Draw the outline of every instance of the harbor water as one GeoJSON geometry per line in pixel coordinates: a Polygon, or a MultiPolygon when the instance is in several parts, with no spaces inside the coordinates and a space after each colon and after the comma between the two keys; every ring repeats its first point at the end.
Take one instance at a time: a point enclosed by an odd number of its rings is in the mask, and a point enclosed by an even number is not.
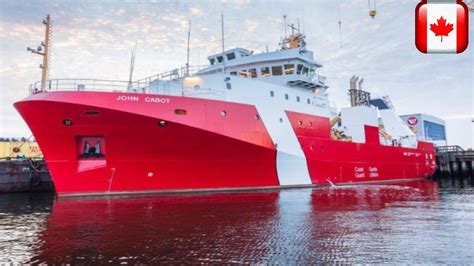
{"type": "Polygon", "coordinates": [[[227,263],[303,264],[318,263],[368,263],[469,264],[474,261],[474,189],[469,183],[425,181],[399,184],[373,185],[309,189],[296,189],[212,194],[156,195],[102,198],[65,198],[55,199],[51,193],[7,194],[0,195],[0,263],[14,262],[45,263],[152,263],[227,263]]]}

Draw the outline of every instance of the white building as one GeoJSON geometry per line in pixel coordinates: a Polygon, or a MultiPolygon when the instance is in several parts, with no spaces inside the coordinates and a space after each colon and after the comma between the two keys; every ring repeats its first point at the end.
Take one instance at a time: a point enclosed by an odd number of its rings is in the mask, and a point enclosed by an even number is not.
{"type": "Polygon", "coordinates": [[[430,115],[424,114],[411,114],[399,116],[416,135],[418,140],[422,140],[431,142],[438,146],[443,146],[447,145],[446,131],[445,126],[445,121],[439,118],[430,115]]]}

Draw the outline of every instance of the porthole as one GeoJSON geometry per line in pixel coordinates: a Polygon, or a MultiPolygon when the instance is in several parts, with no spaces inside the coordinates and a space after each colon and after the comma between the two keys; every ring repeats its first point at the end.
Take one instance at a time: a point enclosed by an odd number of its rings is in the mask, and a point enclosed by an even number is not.
{"type": "Polygon", "coordinates": [[[309,125],[311,128],[313,125],[313,124],[310,120],[309,125]]]}
{"type": "Polygon", "coordinates": [[[226,111],[222,110],[224,111],[220,111],[222,112],[220,113],[222,117],[225,117],[227,115],[226,111]]]}
{"type": "Polygon", "coordinates": [[[302,123],[304,122],[300,121],[298,122],[299,126],[302,126],[304,124],[302,123]]]}
{"type": "Polygon", "coordinates": [[[300,102],[300,97],[298,95],[296,98],[297,103],[298,102],[300,102]]]}
{"type": "Polygon", "coordinates": [[[160,127],[164,127],[167,126],[167,122],[163,120],[160,120],[158,124],[159,124],[160,127]]]}
{"type": "Polygon", "coordinates": [[[187,111],[184,109],[175,109],[175,111],[174,111],[176,115],[187,115],[187,111]]]}
{"type": "Polygon", "coordinates": [[[258,114],[257,114],[254,116],[255,120],[259,120],[259,118],[260,118],[258,114]]]}
{"type": "Polygon", "coordinates": [[[281,118],[279,118],[279,122],[282,123],[283,123],[283,119],[281,118]]]}
{"type": "Polygon", "coordinates": [[[89,111],[85,111],[85,115],[94,116],[100,115],[100,112],[99,111],[91,110],[89,111]]]}
{"type": "Polygon", "coordinates": [[[73,123],[74,122],[70,119],[65,119],[61,122],[66,126],[71,126],[73,123]]]}
{"type": "Polygon", "coordinates": [[[287,94],[285,94],[285,99],[288,100],[289,99],[289,95],[287,94]]]}
{"type": "Polygon", "coordinates": [[[270,96],[273,97],[274,97],[274,91],[270,91],[270,96]]]}

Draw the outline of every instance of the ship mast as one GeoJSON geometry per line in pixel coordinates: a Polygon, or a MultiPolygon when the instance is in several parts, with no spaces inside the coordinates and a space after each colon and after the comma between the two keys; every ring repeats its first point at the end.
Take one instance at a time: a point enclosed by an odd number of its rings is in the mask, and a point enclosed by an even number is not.
{"type": "Polygon", "coordinates": [[[43,63],[39,66],[42,70],[41,85],[41,92],[44,92],[45,90],[46,85],[46,81],[48,77],[49,67],[50,45],[51,33],[52,28],[50,15],[48,14],[42,23],[45,25],[45,36],[44,40],[41,44],[37,49],[33,49],[29,47],[28,46],[27,51],[43,56],[43,63]]]}

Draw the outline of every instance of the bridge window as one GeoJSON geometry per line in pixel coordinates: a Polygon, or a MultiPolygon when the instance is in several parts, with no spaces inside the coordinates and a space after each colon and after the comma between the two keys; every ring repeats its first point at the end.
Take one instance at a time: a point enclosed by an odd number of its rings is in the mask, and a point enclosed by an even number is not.
{"type": "Polygon", "coordinates": [[[217,60],[219,63],[223,62],[223,56],[217,56],[217,60]]]}
{"type": "Polygon", "coordinates": [[[266,77],[270,76],[270,68],[268,67],[262,67],[261,70],[261,75],[262,77],[266,77]]]}
{"type": "Polygon", "coordinates": [[[226,54],[228,60],[232,60],[236,58],[234,53],[229,53],[231,54],[226,54]]]}
{"type": "Polygon", "coordinates": [[[284,71],[286,75],[289,75],[294,74],[294,64],[285,64],[284,67],[284,71]]]}
{"type": "Polygon", "coordinates": [[[314,76],[315,72],[315,69],[310,69],[310,73],[309,71],[310,76],[314,76]]]}
{"type": "Polygon", "coordinates": [[[300,75],[303,68],[303,65],[302,64],[298,64],[297,67],[297,74],[300,75]]]}
{"type": "Polygon", "coordinates": [[[248,76],[249,74],[250,78],[256,78],[257,76],[257,72],[255,68],[251,69],[249,69],[248,76]]]}
{"type": "Polygon", "coordinates": [[[247,70],[240,70],[239,75],[239,76],[243,77],[247,77],[248,75],[248,74],[247,70]]]}
{"type": "Polygon", "coordinates": [[[272,66],[272,72],[273,76],[279,76],[283,74],[282,71],[282,66],[272,66]]]}
{"type": "Polygon", "coordinates": [[[303,75],[307,76],[308,75],[308,71],[310,69],[307,67],[303,67],[302,74],[303,75]]]}
{"type": "Polygon", "coordinates": [[[210,59],[210,64],[213,65],[215,64],[215,59],[213,58],[210,59]]]}
{"type": "Polygon", "coordinates": [[[237,76],[237,72],[236,71],[232,71],[231,73],[230,71],[230,75],[232,75],[237,76]]]}

